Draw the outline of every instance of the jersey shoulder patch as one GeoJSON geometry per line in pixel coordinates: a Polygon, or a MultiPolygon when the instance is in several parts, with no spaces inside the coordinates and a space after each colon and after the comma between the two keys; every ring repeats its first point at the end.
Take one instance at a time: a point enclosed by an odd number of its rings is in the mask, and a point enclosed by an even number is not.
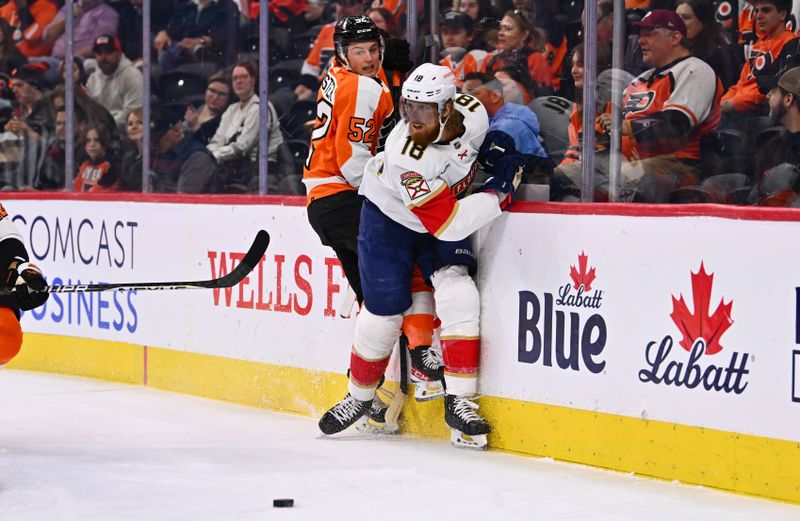
{"type": "Polygon", "coordinates": [[[412,203],[424,198],[432,192],[425,178],[420,173],[412,171],[406,171],[400,175],[400,182],[412,203]]]}

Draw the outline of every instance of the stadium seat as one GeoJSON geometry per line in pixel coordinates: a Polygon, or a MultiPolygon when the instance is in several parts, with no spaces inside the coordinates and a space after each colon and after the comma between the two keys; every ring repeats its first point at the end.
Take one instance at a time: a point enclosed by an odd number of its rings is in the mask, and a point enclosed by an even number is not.
{"type": "Polygon", "coordinates": [[[707,203],[711,202],[709,194],[700,186],[687,186],[678,188],[672,191],[669,198],[669,202],[673,204],[692,204],[707,203]]]}
{"type": "Polygon", "coordinates": [[[704,190],[709,196],[710,200],[709,202],[721,204],[742,204],[749,192],[751,184],[748,176],[740,173],[718,174],[707,178],[701,185],[704,190]],[[738,189],[738,195],[735,194],[738,189]]]}
{"type": "Polygon", "coordinates": [[[296,83],[300,76],[299,72],[294,72],[286,70],[277,69],[269,69],[269,92],[271,94],[282,89],[287,89],[291,90],[296,83]]]}
{"type": "Polygon", "coordinates": [[[269,99],[276,111],[279,119],[281,119],[291,106],[294,100],[294,92],[290,89],[282,89],[269,94],[269,99]]]}
{"type": "Polygon", "coordinates": [[[679,181],[678,175],[674,174],[649,174],[642,177],[636,187],[633,196],[633,202],[640,203],[661,204],[670,202],[670,194],[678,187],[679,181]]]}
{"type": "Polygon", "coordinates": [[[193,73],[176,70],[163,72],[159,78],[160,90],[160,98],[165,103],[170,103],[188,101],[194,97],[203,95],[206,89],[207,82],[207,78],[193,73]]]}
{"type": "Polygon", "coordinates": [[[281,120],[281,125],[285,133],[292,138],[301,139],[301,140],[310,138],[310,131],[307,129],[306,124],[315,120],[316,116],[316,102],[311,100],[303,100],[295,102],[281,120]]]}
{"type": "Polygon", "coordinates": [[[773,137],[781,132],[785,127],[779,126],[775,126],[763,129],[757,134],[754,140],[754,145],[757,150],[761,148],[765,143],[773,137]]]}
{"type": "Polygon", "coordinates": [[[287,59],[305,59],[308,55],[318,35],[307,32],[302,34],[291,37],[286,51],[287,59]]]}
{"type": "Polygon", "coordinates": [[[309,152],[309,141],[297,139],[293,139],[286,142],[294,163],[294,172],[302,176],[303,168],[309,152]]]}

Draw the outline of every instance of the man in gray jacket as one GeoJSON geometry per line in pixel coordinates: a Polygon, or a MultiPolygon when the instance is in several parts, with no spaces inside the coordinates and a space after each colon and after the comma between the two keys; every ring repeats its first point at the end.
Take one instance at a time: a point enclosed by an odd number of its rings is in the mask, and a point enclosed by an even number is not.
{"type": "Polygon", "coordinates": [[[98,68],[90,75],[87,85],[88,94],[107,109],[112,115],[118,125],[124,126],[128,112],[134,108],[142,107],[143,100],[143,75],[122,52],[121,45],[116,37],[109,35],[102,35],[95,40],[93,48],[98,68]]]}

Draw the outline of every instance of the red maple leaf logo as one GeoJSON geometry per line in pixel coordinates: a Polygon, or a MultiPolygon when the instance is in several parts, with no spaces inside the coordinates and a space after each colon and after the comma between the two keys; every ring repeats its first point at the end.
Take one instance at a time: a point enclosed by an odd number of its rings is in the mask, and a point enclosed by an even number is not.
{"type": "Polygon", "coordinates": [[[581,255],[579,255],[579,265],[580,271],[576,270],[575,266],[570,266],[570,276],[574,282],[573,286],[575,290],[578,290],[582,284],[586,292],[591,291],[591,283],[596,279],[595,267],[591,268],[588,272],[586,271],[588,263],[588,256],[582,251],[581,255]]]}
{"type": "Polygon", "coordinates": [[[709,317],[710,298],[713,282],[713,275],[706,274],[702,261],[699,273],[691,273],[691,278],[694,308],[694,313],[690,312],[681,294],[679,301],[672,295],[673,311],[670,316],[680,331],[683,337],[680,344],[685,350],[690,351],[696,340],[702,338],[706,345],[705,354],[712,355],[718,353],[723,349],[719,342],[722,335],[734,323],[731,318],[732,300],[726,304],[722,298],[715,311],[709,317]]]}

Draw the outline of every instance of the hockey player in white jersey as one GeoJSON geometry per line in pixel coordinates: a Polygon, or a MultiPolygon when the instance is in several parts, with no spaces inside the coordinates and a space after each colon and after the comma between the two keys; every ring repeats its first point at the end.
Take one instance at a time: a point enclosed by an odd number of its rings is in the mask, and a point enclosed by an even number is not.
{"type": "Polygon", "coordinates": [[[447,67],[424,63],[404,81],[400,106],[403,119],[389,135],[385,151],[367,162],[360,192],[366,199],[362,212],[359,239],[359,265],[364,295],[364,307],[358,317],[351,356],[348,395],[322,416],[318,425],[324,434],[335,434],[354,424],[368,409],[401,328],[404,313],[411,307],[411,274],[415,262],[433,288],[437,314],[441,321],[441,339],[445,370],[445,421],[453,431],[452,442],[458,446],[485,448],[489,425],[477,412],[477,375],[479,356],[479,293],[471,277],[477,266],[469,238],[471,234],[501,214],[503,207],[509,203],[522,174],[522,161],[512,153],[504,157],[494,149],[493,175],[477,193],[458,199],[472,182],[488,125],[487,113],[479,101],[470,95],[457,95],[452,72],[447,67]]]}

